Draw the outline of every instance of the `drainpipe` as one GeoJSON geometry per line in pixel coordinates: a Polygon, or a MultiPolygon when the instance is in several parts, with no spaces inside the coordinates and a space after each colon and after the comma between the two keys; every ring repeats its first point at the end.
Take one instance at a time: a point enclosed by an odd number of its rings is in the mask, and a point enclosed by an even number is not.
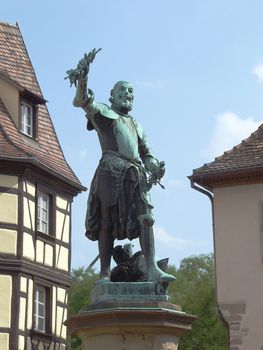
{"type": "Polygon", "coordinates": [[[214,197],[212,193],[197,185],[191,177],[189,177],[191,184],[191,188],[192,188],[207,196],[210,199],[212,212],[212,222],[213,242],[214,251],[215,271],[215,286],[216,306],[217,314],[227,331],[228,335],[228,349],[230,349],[230,335],[229,326],[224,317],[220,309],[218,301],[217,286],[217,278],[216,257],[216,247],[215,238],[214,217],[214,197]]]}

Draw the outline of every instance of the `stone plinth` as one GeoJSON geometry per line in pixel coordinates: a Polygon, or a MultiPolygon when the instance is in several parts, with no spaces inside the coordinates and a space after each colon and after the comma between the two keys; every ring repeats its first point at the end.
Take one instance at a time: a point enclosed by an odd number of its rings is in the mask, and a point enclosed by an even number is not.
{"type": "Polygon", "coordinates": [[[116,302],[129,301],[134,302],[149,301],[164,302],[169,301],[169,297],[166,293],[166,287],[161,284],[150,282],[110,282],[108,283],[100,283],[96,284],[92,291],[91,296],[92,304],[100,304],[104,302],[116,302]]]}
{"type": "Polygon", "coordinates": [[[92,305],[85,307],[79,314],[68,319],[65,323],[68,328],[69,334],[78,336],[82,341],[82,346],[84,350],[176,350],[178,346],[180,336],[185,333],[191,330],[191,326],[196,317],[182,312],[179,306],[169,303],[167,296],[161,286],[150,282],[143,282],[141,283],[113,283],[97,284],[94,289],[92,295],[92,305]]]}
{"type": "Polygon", "coordinates": [[[74,316],[67,320],[66,323],[70,335],[77,335],[82,341],[83,350],[176,350],[178,346],[180,336],[185,333],[191,330],[191,325],[196,316],[189,315],[181,311],[174,305],[169,303],[155,302],[150,303],[142,302],[138,304],[132,303],[132,306],[125,306],[109,304],[104,304],[105,309],[98,308],[94,308],[83,310],[81,314],[74,316]]]}

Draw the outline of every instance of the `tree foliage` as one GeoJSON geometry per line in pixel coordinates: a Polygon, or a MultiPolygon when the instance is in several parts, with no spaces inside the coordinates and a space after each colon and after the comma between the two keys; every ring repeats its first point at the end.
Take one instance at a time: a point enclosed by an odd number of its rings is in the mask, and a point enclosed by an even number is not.
{"type": "Polygon", "coordinates": [[[177,279],[174,283],[170,285],[169,293],[172,299],[172,302],[181,306],[183,311],[197,316],[198,318],[193,322],[192,331],[182,336],[180,340],[179,350],[227,350],[227,334],[225,328],[219,320],[216,311],[215,288],[215,271],[213,254],[207,255],[192,256],[182,260],[179,269],[170,266],[170,273],[174,273],[177,279]]]}
{"type": "Polygon", "coordinates": [[[85,269],[82,267],[77,269],[73,269],[71,273],[71,288],[69,294],[69,316],[72,316],[78,313],[82,307],[90,304],[90,299],[91,291],[93,287],[95,282],[98,278],[98,274],[95,273],[93,269],[85,269]]]}
{"type": "MultiPolygon", "coordinates": [[[[197,316],[198,318],[193,324],[192,332],[187,333],[180,338],[179,350],[227,350],[227,336],[226,331],[219,319],[216,313],[215,286],[215,282],[214,259],[211,253],[206,255],[192,256],[182,260],[179,268],[170,265],[169,272],[176,276],[176,281],[169,286],[169,293],[172,303],[180,305],[183,311],[197,316]]],[[[78,313],[83,306],[90,304],[90,296],[94,283],[98,279],[98,275],[92,269],[86,270],[83,267],[72,271],[71,275],[72,279],[72,285],[69,297],[69,315],[71,316],[78,313]]],[[[71,340],[71,349],[79,349],[79,340],[73,337],[71,340]]]]}
{"type": "MultiPolygon", "coordinates": [[[[71,281],[72,279],[71,288],[69,294],[69,317],[77,314],[84,306],[89,305],[91,301],[90,299],[91,291],[93,287],[95,282],[99,276],[95,273],[93,269],[85,269],[83,267],[76,269],[72,270],[71,275],[71,281]]],[[[70,337],[68,347],[73,350],[81,350],[81,344],[80,340],[76,337],[70,337]]]]}

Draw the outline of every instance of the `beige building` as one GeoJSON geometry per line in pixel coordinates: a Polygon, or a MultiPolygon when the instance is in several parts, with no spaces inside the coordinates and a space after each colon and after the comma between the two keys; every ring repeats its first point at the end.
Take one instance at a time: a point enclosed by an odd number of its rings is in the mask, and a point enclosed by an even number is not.
{"type": "Polygon", "coordinates": [[[71,205],[74,197],[84,189],[65,160],[43,97],[27,52],[19,27],[0,22],[0,350],[59,350],[66,349],[66,328],[62,323],[67,317],[67,301],[70,282],[69,275],[71,251],[71,205]]]}
{"type": "Polygon", "coordinates": [[[263,344],[263,124],[251,136],[240,144],[216,159],[212,163],[206,164],[200,168],[195,170],[190,178],[193,187],[209,196],[212,202],[214,241],[216,265],[216,283],[218,310],[229,331],[229,350],[263,350],[263,344]]]}

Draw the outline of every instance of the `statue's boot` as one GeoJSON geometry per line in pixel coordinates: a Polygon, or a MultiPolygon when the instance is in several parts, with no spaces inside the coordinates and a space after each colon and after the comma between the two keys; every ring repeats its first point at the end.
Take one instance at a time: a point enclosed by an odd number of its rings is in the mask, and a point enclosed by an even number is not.
{"type": "Polygon", "coordinates": [[[172,282],[176,280],[175,276],[174,276],[163,271],[157,266],[149,270],[147,279],[148,281],[157,282],[164,282],[168,283],[172,282]]]}
{"type": "Polygon", "coordinates": [[[147,269],[147,280],[154,282],[164,282],[169,283],[175,281],[176,279],[174,276],[165,272],[158,267],[155,257],[155,250],[154,241],[153,226],[154,220],[151,214],[147,214],[143,215],[140,215],[139,219],[141,224],[140,242],[142,251],[144,255],[146,263],[147,269]]]}

